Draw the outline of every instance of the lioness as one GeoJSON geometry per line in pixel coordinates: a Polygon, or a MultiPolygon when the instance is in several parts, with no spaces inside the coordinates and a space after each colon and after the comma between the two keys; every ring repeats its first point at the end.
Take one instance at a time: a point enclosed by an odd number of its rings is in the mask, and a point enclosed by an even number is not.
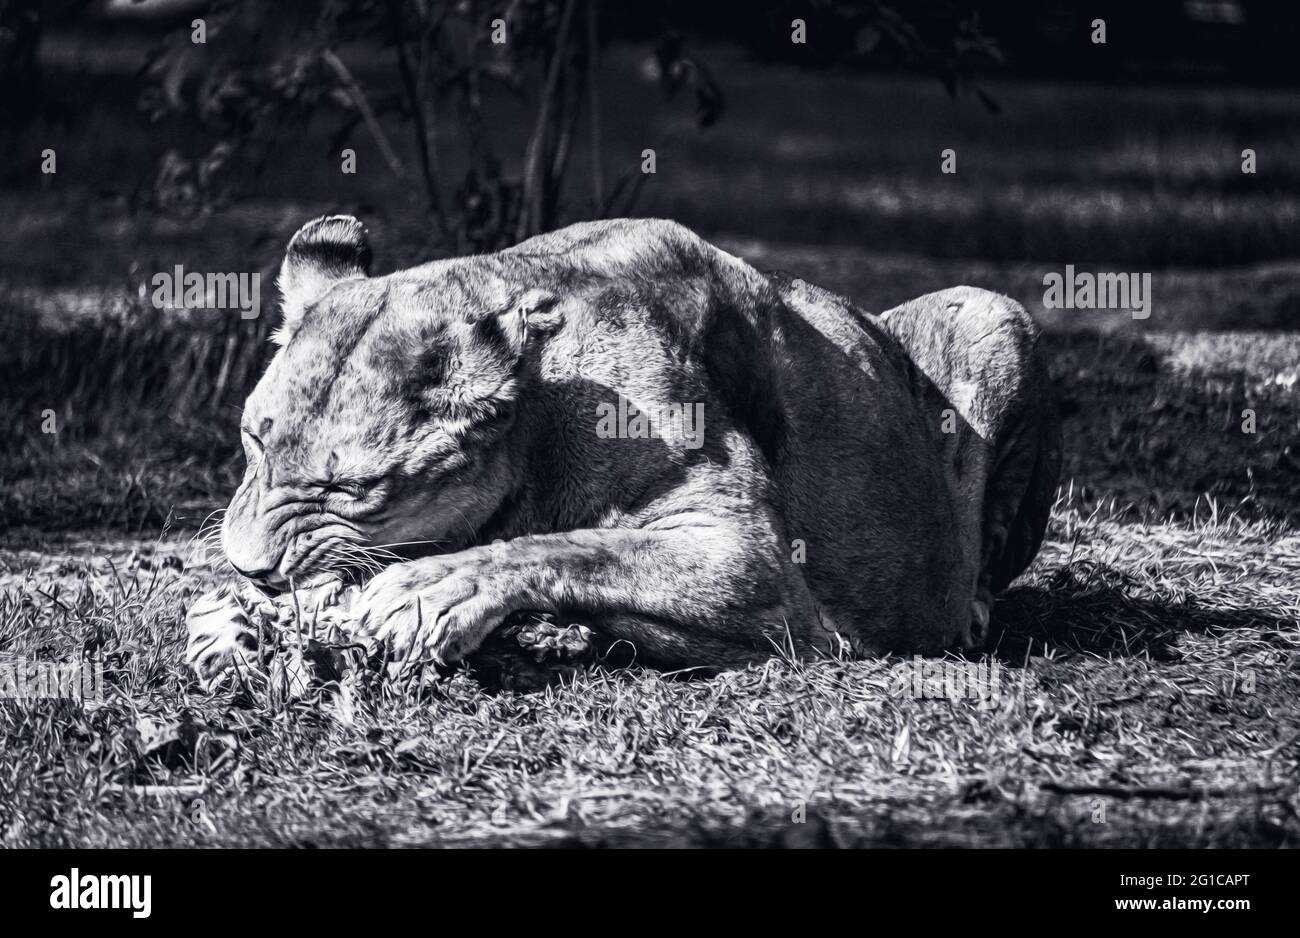
{"type": "MultiPolygon", "coordinates": [[[[279,278],[284,308],[276,355],[247,402],[241,423],[248,470],[222,521],[224,552],[235,571],[269,593],[321,580],[395,552],[405,557],[371,578],[359,595],[357,637],[379,641],[396,660],[452,663],[465,657],[513,612],[539,610],[572,616],[606,641],[632,648],[639,663],[660,668],[726,668],[784,651],[805,656],[849,646],[858,653],[935,652],[984,640],[992,597],[1029,564],[1043,535],[1059,469],[1059,436],[1031,321],[1018,303],[988,291],[962,286],[925,296],[876,317],[805,281],[762,273],[669,220],[617,220],[577,224],[493,254],[439,261],[372,279],[365,229],[351,217],[311,221],[290,241],[279,278]]],[[[248,636],[207,616],[190,643],[195,668],[210,673],[248,645],[248,636]]]]}

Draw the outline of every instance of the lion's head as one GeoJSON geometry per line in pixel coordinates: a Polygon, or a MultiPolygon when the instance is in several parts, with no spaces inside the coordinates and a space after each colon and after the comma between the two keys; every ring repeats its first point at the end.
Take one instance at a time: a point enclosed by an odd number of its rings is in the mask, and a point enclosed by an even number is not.
{"type": "Polygon", "coordinates": [[[274,590],[347,568],[366,569],[386,548],[420,541],[453,550],[471,539],[519,482],[516,423],[534,329],[528,322],[553,304],[553,295],[535,286],[509,282],[498,270],[453,259],[375,279],[368,276],[371,255],[362,225],[353,218],[336,216],[309,222],[290,241],[280,275],[284,322],[275,337],[279,350],[246,403],[240,428],[248,467],[224,517],[222,536],[226,556],[239,573],[274,590]]]}

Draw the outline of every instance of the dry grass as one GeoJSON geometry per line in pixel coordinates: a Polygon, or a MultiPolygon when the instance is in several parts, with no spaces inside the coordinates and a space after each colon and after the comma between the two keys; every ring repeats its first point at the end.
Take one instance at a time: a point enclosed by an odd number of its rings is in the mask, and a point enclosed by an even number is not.
{"type": "Polygon", "coordinates": [[[92,644],[109,663],[109,692],[99,707],[0,705],[0,839],[10,845],[296,845],[480,843],[703,843],[1232,846],[1300,843],[1300,721],[1298,714],[1300,535],[1268,523],[1209,516],[1189,524],[1133,523],[1061,502],[1055,511],[1051,541],[1029,575],[998,604],[1000,696],[988,709],[973,701],[921,700],[897,693],[898,661],[774,662],[704,681],[678,680],[654,673],[597,671],[536,695],[486,694],[468,677],[422,688],[386,686],[369,695],[312,698],[289,705],[264,691],[209,697],[197,692],[179,669],[183,608],[204,579],[173,569],[184,545],[163,541],[126,558],[124,545],[50,544],[37,552],[1,554],[7,585],[0,603],[0,648],[24,656],[75,656],[92,644]],[[117,551],[116,568],[84,558],[117,551]],[[802,803],[808,822],[790,823],[802,803]]]}

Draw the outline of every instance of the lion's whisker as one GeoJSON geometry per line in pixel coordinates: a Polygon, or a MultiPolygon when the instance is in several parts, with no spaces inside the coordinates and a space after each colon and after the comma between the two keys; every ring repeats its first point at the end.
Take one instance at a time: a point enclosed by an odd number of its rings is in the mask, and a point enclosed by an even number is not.
{"type": "Polygon", "coordinates": [[[399,546],[426,545],[439,545],[447,543],[447,539],[441,539],[437,540],[417,540],[401,542],[395,542],[383,544],[367,545],[363,545],[368,549],[380,549],[399,546]]]}
{"type": "Polygon", "coordinates": [[[372,576],[381,569],[380,565],[361,551],[356,544],[345,540],[342,540],[331,546],[330,551],[336,559],[340,560],[342,565],[346,567],[359,566],[372,576]]]}

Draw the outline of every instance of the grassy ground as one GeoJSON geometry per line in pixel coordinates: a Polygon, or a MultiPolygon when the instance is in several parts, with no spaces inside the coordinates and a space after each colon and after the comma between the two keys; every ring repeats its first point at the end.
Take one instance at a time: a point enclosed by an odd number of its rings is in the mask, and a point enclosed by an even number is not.
{"type": "Polygon", "coordinates": [[[0,659],[70,659],[92,650],[108,664],[106,700],[98,707],[0,702],[0,844],[24,845],[572,843],[1300,846],[1300,270],[1289,238],[1300,203],[1294,99],[1269,93],[1012,85],[992,89],[1006,109],[999,119],[950,102],[919,81],[773,74],[732,62],[729,115],[710,136],[693,137],[641,96],[610,107],[610,136],[631,155],[658,144],[661,164],[645,209],[682,218],[744,257],[842,289],[876,310],[937,287],[965,281],[1016,295],[1040,318],[1067,425],[1064,482],[1043,553],[994,611],[1000,694],[991,706],[900,694],[904,660],[768,664],[705,681],[599,670],[541,694],[486,693],[465,675],[442,685],[300,701],[198,693],[179,668],[184,608],[210,575],[186,566],[188,535],[226,498],[240,469],[233,430],[240,400],[261,366],[267,321],[162,318],[136,292],[146,273],[180,262],[213,270],[272,270],[288,234],[310,215],[340,207],[368,216],[386,269],[421,257],[418,223],[401,212],[401,188],[372,174],[339,181],[332,161],[289,149],[232,211],[171,221],[129,210],[148,161],[111,77],[79,87],[98,97],[81,127],[48,130],[69,170],[45,190],[16,182],[0,198],[11,223],[0,239],[0,659]],[[1069,263],[1154,273],[1153,318],[1042,310],[1041,274],[1069,263]],[[1242,178],[1235,155],[1246,145],[1261,151],[1261,175],[1242,178]],[[958,148],[959,176],[938,180],[938,150],[958,148]]]}
{"type": "Polygon", "coordinates": [[[98,708],[5,706],[0,712],[7,754],[0,762],[5,844],[18,845],[399,845],[461,843],[688,843],[950,845],[1298,845],[1296,671],[1300,538],[1273,525],[1212,516],[1184,524],[1123,522],[1062,503],[1055,514],[1051,540],[1031,573],[998,604],[999,697],[993,702],[922,700],[898,693],[899,661],[772,663],[708,680],[680,681],[649,673],[593,672],[546,693],[488,695],[466,676],[430,689],[388,688],[375,695],[284,703],[259,693],[237,699],[200,695],[179,675],[183,607],[202,579],[174,570],[182,544],[159,542],[127,556],[126,545],[72,541],[3,554],[5,647],[21,654],[74,655],[92,635],[111,666],[107,701],[98,708]]]}

